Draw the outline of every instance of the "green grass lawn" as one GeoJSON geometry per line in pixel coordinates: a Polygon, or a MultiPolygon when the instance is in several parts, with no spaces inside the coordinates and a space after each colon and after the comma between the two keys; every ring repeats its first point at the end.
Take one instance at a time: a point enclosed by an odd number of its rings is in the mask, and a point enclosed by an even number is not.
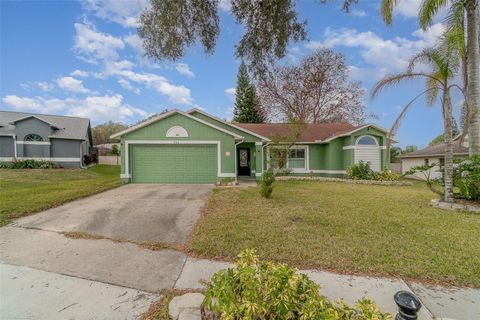
{"type": "Polygon", "coordinates": [[[119,177],[120,171],[119,166],[97,165],[88,169],[0,169],[0,226],[6,225],[14,219],[56,206],[75,199],[87,196],[119,186],[121,183],[119,177]]]}
{"type": "Polygon", "coordinates": [[[343,273],[401,277],[405,279],[431,283],[462,285],[480,287],[480,214],[445,211],[428,206],[429,201],[436,197],[419,182],[411,186],[380,186],[308,181],[277,182],[271,200],[260,198],[257,187],[245,188],[215,189],[204,210],[204,215],[197,226],[186,250],[198,256],[231,260],[244,248],[256,248],[260,257],[265,259],[284,262],[301,268],[316,268],[343,273]]]}

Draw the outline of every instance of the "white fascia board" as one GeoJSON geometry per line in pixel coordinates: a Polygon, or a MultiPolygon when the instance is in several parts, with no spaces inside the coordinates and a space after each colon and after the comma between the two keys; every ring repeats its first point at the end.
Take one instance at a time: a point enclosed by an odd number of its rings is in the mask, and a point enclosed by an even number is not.
{"type": "Polygon", "coordinates": [[[137,130],[141,128],[149,125],[160,120],[170,116],[174,114],[180,114],[203,124],[230,135],[238,139],[243,139],[243,137],[234,133],[214,125],[179,110],[173,110],[168,112],[167,112],[151,119],[117,133],[110,136],[113,139],[118,138],[126,134],[137,130]]]}
{"type": "Polygon", "coordinates": [[[29,118],[34,118],[47,124],[54,128],[59,129],[61,129],[60,128],[47,121],[44,120],[34,115],[29,115],[24,117],[23,117],[19,119],[13,121],[8,124],[16,125],[14,124],[21,121],[22,121],[29,118]]]}
{"type": "Polygon", "coordinates": [[[272,140],[268,138],[260,135],[247,129],[245,129],[239,126],[237,126],[231,123],[229,123],[219,118],[209,114],[197,108],[194,108],[186,112],[189,114],[196,112],[200,113],[217,121],[221,122],[234,128],[242,131],[249,134],[268,142],[268,141],[272,140]]]}
{"type": "MultiPolygon", "coordinates": [[[[367,124],[352,130],[348,132],[333,136],[324,140],[317,140],[314,142],[319,143],[327,143],[337,138],[342,137],[348,136],[352,134],[368,127],[373,127],[378,130],[386,133],[390,132],[388,130],[384,128],[374,124],[367,124]]],[[[396,142],[398,141],[396,141],[392,139],[392,141],[396,142]]]]}

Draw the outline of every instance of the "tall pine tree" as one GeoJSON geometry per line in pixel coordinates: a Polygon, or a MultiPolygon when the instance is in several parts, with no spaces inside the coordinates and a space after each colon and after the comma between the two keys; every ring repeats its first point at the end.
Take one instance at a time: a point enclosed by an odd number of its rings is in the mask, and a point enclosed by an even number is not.
{"type": "Polygon", "coordinates": [[[234,116],[233,121],[241,123],[262,123],[266,120],[261,111],[256,93],[256,89],[254,85],[250,83],[249,77],[246,65],[242,62],[239,68],[237,77],[236,98],[234,112],[234,116]]]}

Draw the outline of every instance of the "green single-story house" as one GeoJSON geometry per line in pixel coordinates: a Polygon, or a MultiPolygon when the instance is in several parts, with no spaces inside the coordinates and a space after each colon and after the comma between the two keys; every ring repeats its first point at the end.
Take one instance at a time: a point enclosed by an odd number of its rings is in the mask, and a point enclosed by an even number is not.
{"type": "MultiPolygon", "coordinates": [[[[226,178],[235,179],[242,176],[259,177],[270,165],[270,151],[281,143],[277,137],[288,136],[292,125],[275,123],[251,124],[229,123],[198,109],[193,109],[187,112],[173,110],[152,118],[113,135],[112,138],[121,140],[121,177],[123,181],[137,183],[214,183],[226,178]]],[[[370,162],[372,170],[380,170],[390,162],[386,152],[387,130],[373,124],[356,126],[346,123],[305,124],[287,154],[286,166],[291,174],[304,175],[343,176],[347,167],[360,161],[370,162]]]]}

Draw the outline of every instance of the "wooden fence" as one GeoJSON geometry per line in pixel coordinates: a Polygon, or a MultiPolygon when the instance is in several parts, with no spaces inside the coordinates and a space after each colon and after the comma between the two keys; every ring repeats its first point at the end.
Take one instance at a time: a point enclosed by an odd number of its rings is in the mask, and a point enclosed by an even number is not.
{"type": "Polygon", "coordinates": [[[114,156],[99,156],[99,164],[115,165],[119,165],[120,163],[120,157],[114,156]]]}

